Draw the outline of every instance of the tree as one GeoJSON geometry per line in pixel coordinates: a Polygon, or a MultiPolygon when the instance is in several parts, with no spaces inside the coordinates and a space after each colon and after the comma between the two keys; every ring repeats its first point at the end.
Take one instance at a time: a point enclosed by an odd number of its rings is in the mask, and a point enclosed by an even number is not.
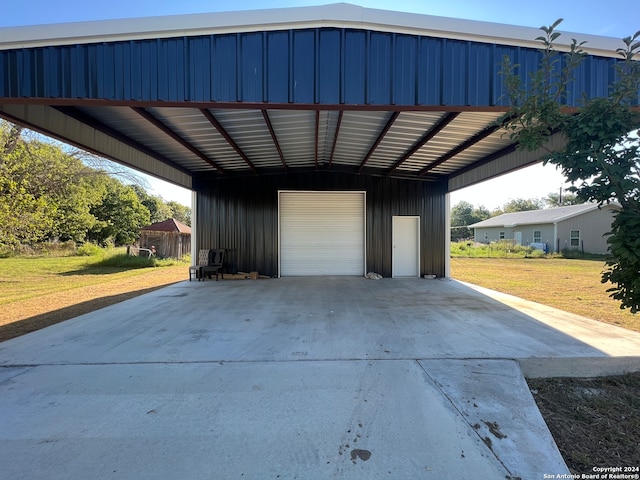
{"type": "Polygon", "coordinates": [[[547,196],[545,200],[547,206],[551,208],[566,206],[576,205],[580,204],[585,203],[584,200],[578,198],[578,196],[574,193],[562,193],[562,196],[560,193],[550,192],[547,196]]]}
{"type": "Polygon", "coordinates": [[[149,210],[150,216],[150,223],[155,223],[164,221],[172,217],[173,212],[170,206],[168,206],[160,196],[153,196],[148,194],[141,186],[135,184],[130,186],[134,190],[140,201],[149,210]]]}
{"type": "Polygon", "coordinates": [[[622,40],[624,47],[617,49],[621,59],[615,63],[609,95],[605,98],[583,98],[582,107],[575,109],[565,108],[570,86],[574,84],[574,73],[586,56],[582,48],[585,42],[578,43],[574,38],[567,53],[559,53],[554,43],[560,35],[556,30],[562,19],[547,27],[540,27],[545,34],[537,38],[542,44],[540,67],[524,81],[518,74],[518,66],[511,63],[508,57],[503,58],[502,71],[512,109],[502,118],[502,124],[519,148],[532,151],[541,148],[548,150],[542,161],[557,165],[571,184],[570,190],[576,193],[579,199],[600,204],[615,202],[622,206],[614,219],[608,239],[610,251],[601,281],[613,284],[608,290],[613,298],[619,300],[622,309],[628,308],[634,313],[640,309],[640,201],[640,130],[640,113],[638,106],[640,87],[640,62],[636,56],[640,50],[639,32],[622,40]],[[565,147],[551,150],[547,147],[549,138],[557,133],[565,139],[565,147]]]}
{"type": "Polygon", "coordinates": [[[140,228],[150,223],[150,212],[140,201],[136,192],[132,186],[126,186],[117,180],[106,176],[101,183],[93,185],[102,192],[101,202],[92,208],[91,212],[96,219],[96,223],[88,232],[89,240],[102,245],[112,241],[116,245],[124,245],[134,243],[139,237],[140,228]]]}
{"type": "Polygon", "coordinates": [[[190,209],[175,202],[165,203],[160,196],[150,196],[136,180],[135,175],[126,169],[117,167],[114,163],[83,151],[67,147],[54,141],[44,141],[42,137],[20,127],[0,120],[0,245],[14,247],[20,244],[30,244],[53,239],[81,241],[87,240],[102,244],[112,242],[118,245],[133,243],[139,236],[140,227],[172,217],[190,225],[190,209]],[[130,184],[123,184],[121,179],[130,184]]]}
{"type": "Polygon", "coordinates": [[[499,209],[493,212],[493,215],[504,213],[510,213],[523,211],[538,210],[544,208],[544,201],[540,199],[526,199],[519,198],[515,199],[511,199],[507,202],[499,209]]]}
{"type": "Polygon", "coordinates": [[[191,227],[191,210],[190,208],[175,201],[168,201],[167,206],[171,209],[172,215],[171,213],[171,217],[191,227]]]}
{"type": "Polygon", "coordinates": [[[11,247],[24,243],[33,243],[56,237],[64,239],[82,240],[93,219],[89,212],[90,205],[95,197],[84,185],[84,178],[100,173],[86,167],[77,159],[66,154],[57,147],[26,136],[23,128],[0,121],[0,226],[0,244],[11,247]]]}
{"type": "Polygon", "coordinates": [[[451,241],[459,241],[473,238],[473,233],[467,226],[486,219],[490,217],[489,211],[483,206],[476,208],[471,204],[469,202],[461,201],[454,206],[451,210],[451,241]]]}

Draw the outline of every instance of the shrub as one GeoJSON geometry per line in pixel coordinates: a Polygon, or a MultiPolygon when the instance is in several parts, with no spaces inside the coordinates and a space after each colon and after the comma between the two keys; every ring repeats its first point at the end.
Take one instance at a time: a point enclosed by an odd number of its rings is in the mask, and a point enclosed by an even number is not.
{"type": "Polygon", "coordinates": [[[125,253],[117,253],[117,254],[106,256],[101,260],[93,265],[95,266],[104,267],[110,267],[130,269],[153,267],[157,266],[158,260],[152,257],[152,258],[128,255],[125,253]]]}
{"type": "Polygon", "coordinates": [[[79,256],[100,256],[104,254],[104,250],[98,246],[94,244],[90,243],[85,243],[76,249],[76,254],[79,256]]]}
{"type": "Polygon", "coordinates": [[[542,251],[533,249],[532,247],[519,245],[515,244],[512,240],[501,240],[490,244],[474,243],[466,241],[451,243],[451,257],[458,257],[481,258],[543,258],[547,256],[542,251]]]}

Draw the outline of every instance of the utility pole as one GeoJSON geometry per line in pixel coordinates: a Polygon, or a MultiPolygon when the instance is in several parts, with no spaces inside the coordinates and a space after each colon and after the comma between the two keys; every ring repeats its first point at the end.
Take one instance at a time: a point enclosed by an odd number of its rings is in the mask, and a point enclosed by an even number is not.
{"type": "Polygon", "coordinates": [[[559,205],[558,205],[559,207],[563,205],[562,198],[562,186],[560,186],[559,191],[559,202],[558,200],[559,205]]]}

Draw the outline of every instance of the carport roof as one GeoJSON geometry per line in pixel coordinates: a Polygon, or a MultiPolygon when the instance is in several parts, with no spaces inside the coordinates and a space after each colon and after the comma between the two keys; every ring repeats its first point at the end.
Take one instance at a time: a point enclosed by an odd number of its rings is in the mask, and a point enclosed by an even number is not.
{"type": "MultiPolygon", "coordinates": [[[[451,191],[539,161],[542,152],[521,153],[494,123],[507,109],[499,73],[501,59],[506,54],[526,72],[534,69],[539,60],[537,29],[369,9],[347,4],[325,6],[178,16],[0,29],[0,116],[190,189],[197,183],[228,176],[326,170],[446,182],[451,191]]],[[[579,35],[587,41],[590,55],[566,104],[571,107],[582,94],[606,95],[619,42],[608,38],[579,35]]]]}

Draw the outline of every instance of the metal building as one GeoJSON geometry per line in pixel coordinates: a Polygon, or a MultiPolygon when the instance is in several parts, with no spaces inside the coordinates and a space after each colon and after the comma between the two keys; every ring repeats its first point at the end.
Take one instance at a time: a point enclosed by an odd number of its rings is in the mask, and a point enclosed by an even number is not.
{"type": "MultiPolygon", "coordinates": [[[[523,78],[539,64],[537,29],[368,9],[346,4],[328,6],[150,18],[0,29],[0,117],[193,190],[193,248],[229,248],[237,252],[238,269],[273,275],[361,275],[372,270],[385,276],[448,275],[448,192],[540,161],[541,152],[520,153],[494,123],[507,109],[499,70],[503,55],[519,66],[523,78]]],[[[590,54],[579,70],[567,100],[570,107],[583,95],[605,96],[614,73],[618,40],[581,35],[590,54]]]]}

